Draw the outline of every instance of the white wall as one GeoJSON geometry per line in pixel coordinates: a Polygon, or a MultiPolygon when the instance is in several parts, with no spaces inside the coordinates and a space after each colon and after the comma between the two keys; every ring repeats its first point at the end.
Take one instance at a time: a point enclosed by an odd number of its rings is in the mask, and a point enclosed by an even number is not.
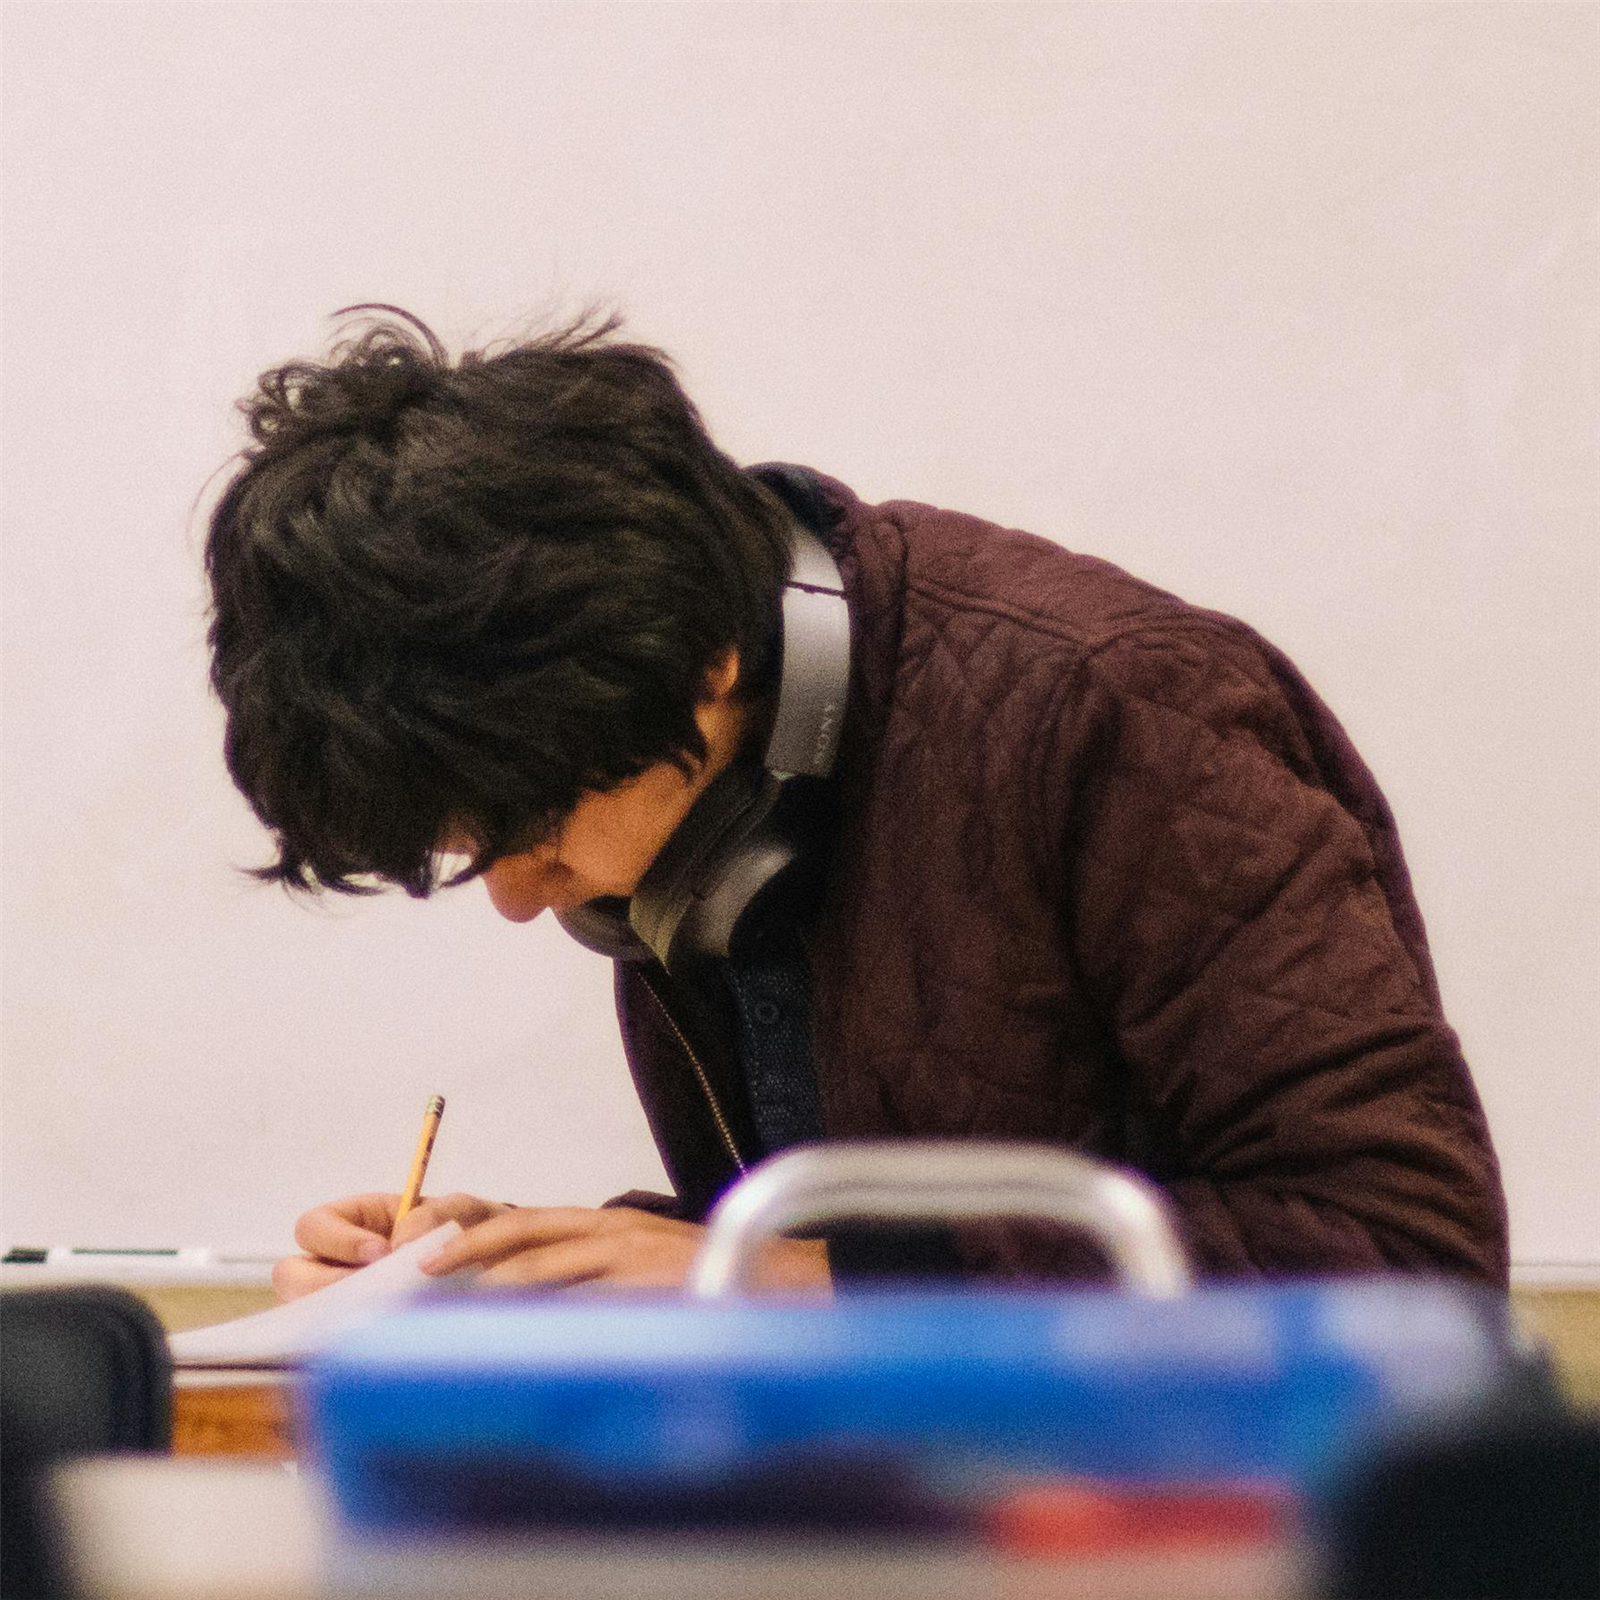
{"type": "Polygon", "coordinates": [[[329,311],[360,298],[405,304],[458,347],[505,335],[551,304],[614,300],[640,336],[669,346],[722,441],[739,457],[807,460],[875,497],[916,496],[1036,529],[1248,618],[1290,650],[1345,718],[1399,811],[1451,1013],[1465,1038],[1505,1161],[1519,1263],[1600,1262],[1597,811],[1595,75],[1600,12],[1594,5],[965,5],[47,4],[4,10],[4,1224],[11,1241],[283,1243],[295,1212],[330,1194],[400,1182],[426,1094],[449,1095],[436,1181],[511,1199],[584,1202],[660,1177],[615,1044],[606,967],[548,928],[501,925],[475,887],[426,906],[395,899],[310,912],[235,875],[263,846],[223,773],[205,672],[196,495],[240,439],[227,408],[262,366],[323,349],[329,311]]]}

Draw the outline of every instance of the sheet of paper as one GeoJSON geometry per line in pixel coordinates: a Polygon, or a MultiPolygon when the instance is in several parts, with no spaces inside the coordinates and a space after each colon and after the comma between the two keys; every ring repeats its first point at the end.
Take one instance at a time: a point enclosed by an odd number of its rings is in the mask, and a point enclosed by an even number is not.
{"type": "Polygon", "coordinates": [[[418,1263],[462,1231],[453,1220],[321,1290],[249,1316],[172,1335],[168,1342],[175,1366],[284,1366],[298,1361],[343,1330],[442,1280],[421,1273],[418,1263]]]}

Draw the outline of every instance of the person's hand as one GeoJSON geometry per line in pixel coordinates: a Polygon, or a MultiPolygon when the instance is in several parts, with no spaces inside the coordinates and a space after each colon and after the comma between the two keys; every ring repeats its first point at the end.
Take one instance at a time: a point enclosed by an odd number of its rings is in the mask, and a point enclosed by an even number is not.
{"type": "Polygon", "coordinates": [[[400,1195],[368,1192],[319,1206],[300,1216],[295,1228],[295,1241],[306,1254],[280,1259],[273,1268],[273,1287],[281,1299],[290,1300],[319,1289],[386,1255],[393,1246],[403,1244],[452,1219],[469,1228],[511,1208],[461,1193],[420,1200],[396,1227],[395,1218],[400,1195]]]}
{"type": "MultiPolygon", "coordinates": [[[[620,1206],[598,1209],[509,1207],[472,1225],[419,1265],[425,1273],[442,1274],[470,1265],[482,1268],[479,1284],[550,1285],[591,1284],[657,1288],[681,1286],[703,1238],[704,1227],[620,1206]]],[[[753,1287],[825,1291],[832,1285],[823,1241],[777,1238],[764,1243],[750,1277],[753,1287]]]]}

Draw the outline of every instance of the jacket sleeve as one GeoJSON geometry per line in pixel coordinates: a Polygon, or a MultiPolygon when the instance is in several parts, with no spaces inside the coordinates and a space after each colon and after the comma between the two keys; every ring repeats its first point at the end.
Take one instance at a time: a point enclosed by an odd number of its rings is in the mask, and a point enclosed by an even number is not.
{"type": "Polygon", "coordinates": [[[1127,1073],[1130,1125],[1145,1129],[1149,1148],[1131,1153],[1165,1187],[1196,1265],[1215,1273],[1296,1273],[1397,1267],[1506,1282],[1506,1219],[1497,1163],[1457,1038],[1445,1021],[1388,806],[1331,716],[1290,667],[1245,636],[1203,627],[1118,642],[1088,661],[1064,722],[1073,749],[1062,813],[1069,817],[1062,861],[1073,954],[1127,1073]]]}
{"type": "Polygon", "coordinates": [[[630,1190],[620,1195],[612,1197],[602,1202],[601,1209],[622,1208],[641,1210],[660,1217],[677,1220],[699,1220],[688,1216],[687,1209],[677,1196],[654,1191],[630,1190]]]}

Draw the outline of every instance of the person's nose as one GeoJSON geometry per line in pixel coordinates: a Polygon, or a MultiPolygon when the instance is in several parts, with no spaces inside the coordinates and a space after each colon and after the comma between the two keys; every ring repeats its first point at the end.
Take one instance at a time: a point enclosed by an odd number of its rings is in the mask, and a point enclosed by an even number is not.
{"type": "Polygon", "coordinates": [[[482,875],[486,890],[497,913],[508,920],[521,923],[534,919],[549,907],[548,874],[541,856],[531,852],[502,858],[491,865],[482,875]]]}

